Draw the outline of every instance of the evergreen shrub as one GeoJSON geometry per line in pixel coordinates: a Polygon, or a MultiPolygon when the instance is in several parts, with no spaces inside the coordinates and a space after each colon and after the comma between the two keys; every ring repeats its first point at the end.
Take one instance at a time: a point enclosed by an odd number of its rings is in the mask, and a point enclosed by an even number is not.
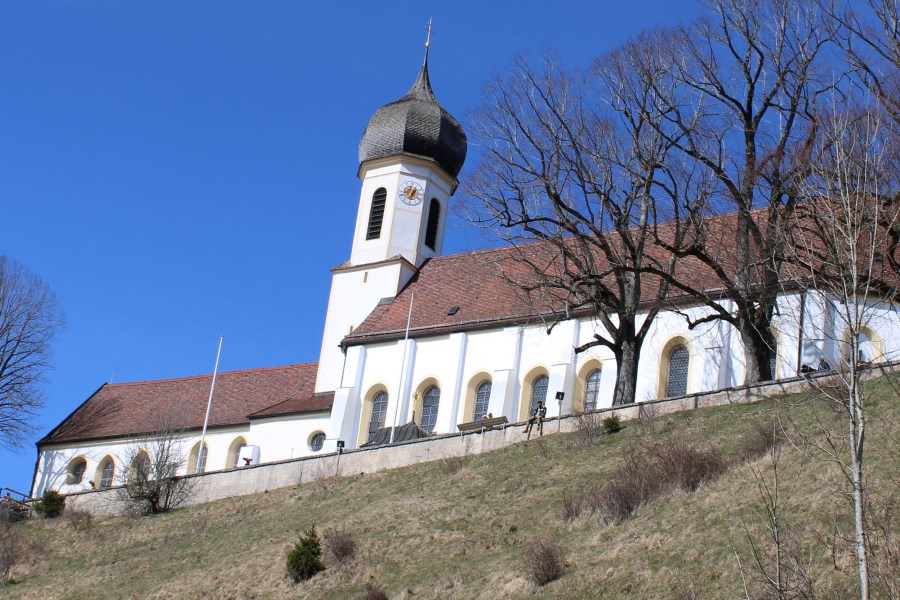
{"type": "Polygon", "coordinates": [[[606,433],[610,434],[618,432],[622,429],[621,419],[617,414],[613,414],[603,419],[603,427],[606,433]]]}
{"type": "Polygon", "coordinates": [[[321,559],[322,550],[320,541],[314,525],[304,533],[299,540],[287,554],[287,568],[289,576],[296,583],[309,579],[324,569],[321,559]]]}
{"type": "Polygon", "coordinates": [[[34,510],[45,517],[52,518],[58,517],[62,513],[65,502],[65,497],[57,491],[53,490],[46,490],[40,499],[34,504],[34,510]]]}

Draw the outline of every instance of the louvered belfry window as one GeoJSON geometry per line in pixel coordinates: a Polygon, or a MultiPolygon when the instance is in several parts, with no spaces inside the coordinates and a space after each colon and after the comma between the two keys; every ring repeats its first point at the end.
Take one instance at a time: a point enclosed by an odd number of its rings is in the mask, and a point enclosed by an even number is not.
{"type": "Polygon", "coordinates": [[[425,245],[432,250],[435,250],[441,209],[440,203],[436,198],[432,198],[429,205],[429,211],[426,230],[425,241],[425,245]]]}
{"type": "Polygon", "coordinates": [[[671,351],[669,359],[669,369],[666,393],[666,397],[676,397],[685,395],[687,387],[687,379],[689,360],[689,350],[684,346],[678,346],[671,351]]]}
{"type": "Polygon", "coordinates": [[[377,239],[380,237],[384,215],[387,193],[386,188],[379,188],[374,192],[371,206],[367,232],[366,237],[367,240],[377,239]]]}

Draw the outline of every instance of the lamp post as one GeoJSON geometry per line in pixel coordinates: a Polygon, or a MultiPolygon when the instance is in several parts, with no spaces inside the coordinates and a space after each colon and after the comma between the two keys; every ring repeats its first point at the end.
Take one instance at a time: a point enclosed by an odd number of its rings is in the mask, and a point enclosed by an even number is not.
{"type": "Polygon", "coordinates": [[[559,391],[554,395],[558,402],[558,434],[561,430],[561,418],[562,414],[561,410],[562,404],[565,394],[563,391],[559,391]]]}

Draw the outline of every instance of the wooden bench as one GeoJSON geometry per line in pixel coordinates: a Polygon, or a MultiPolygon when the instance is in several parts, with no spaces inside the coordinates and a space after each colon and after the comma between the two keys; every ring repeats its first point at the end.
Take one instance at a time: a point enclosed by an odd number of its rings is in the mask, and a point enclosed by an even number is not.
{"type": "Polygon", "coordinates": [[[478,431],[482,432],[496,428],[505,425],[509,422],[506,416],[495,417],[495,418],[479,420],[465,423],[461,423],[457,425],[458,429],[461,433],[467,432],[478,431]]]}

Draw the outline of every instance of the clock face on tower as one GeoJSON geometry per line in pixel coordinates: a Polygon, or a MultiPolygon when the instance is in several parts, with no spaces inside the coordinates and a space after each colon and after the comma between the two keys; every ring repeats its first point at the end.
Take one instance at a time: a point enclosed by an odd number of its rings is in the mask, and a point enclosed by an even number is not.
{"type": "Polygon", "coordinates": [[[401,184],[399,190],[399,199],[405,204],[411,206],[415,206],[422,203],[424,195],[422,186],[415,182],[411,181],[406,181],[401,184]]]}

